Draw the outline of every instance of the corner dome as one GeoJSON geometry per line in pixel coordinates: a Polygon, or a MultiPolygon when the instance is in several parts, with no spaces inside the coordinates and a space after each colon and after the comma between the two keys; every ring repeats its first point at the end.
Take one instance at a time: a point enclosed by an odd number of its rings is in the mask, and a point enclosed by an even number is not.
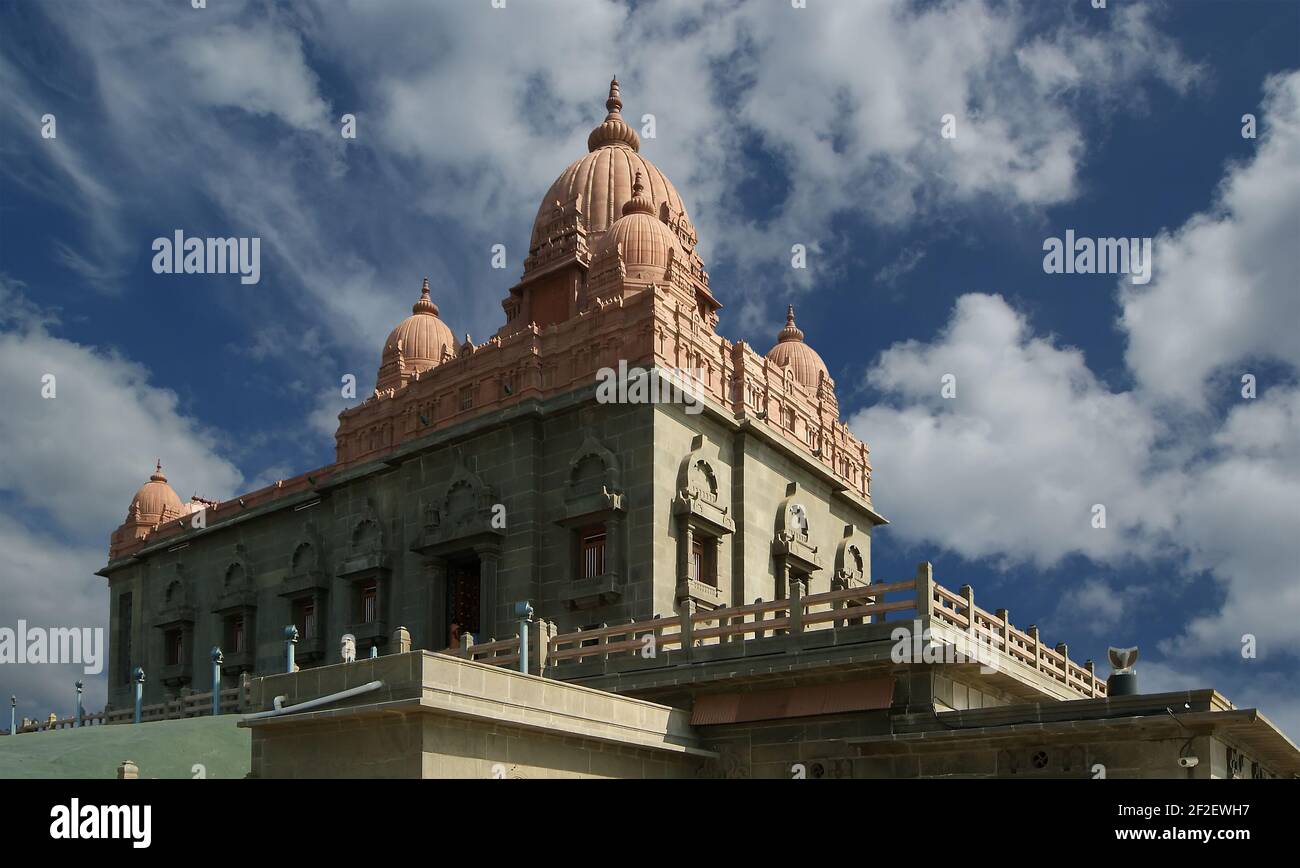
{"type": "Polygon", "coordinates": [[[658,279],[663,277],[672,256],[682,257],[680,246],[672,231],[654,215],[654,206],[646,194],[638,171],[632,186],[632,198],[622,207],[622,215],[597,242],[593,254],[598,257],[620,245],[627,277],[634,279],[658,279]]]}
{"type": "Polygon", "coordinates": [[[380,391],[402,386],[415,374],[428,370],[441,362],[445,351],[454,356],[457,344],[450,327],[440,319],[438,307],[431,300],[428,279],[424,278],[420,299],[412,306],[412,314],[396,326],[387,338],[382,354],[377,387],[380,391]]]}
{"type": "Polygon", "coordinates": [[[804,342],[804,332],[795,325],[794,308],[788,305],[786,326],[779,332],[777,344],[767,353],[766,358],[778,366],[790,366],[796,379],[805,386],[816,390],[820,377],[824,376],[829,383],[831,379],[827,367],[818,353],[810,346],[804,342]]]}
{"type": "Polygon", "coordinates": [[[580,195],[584,226],[590,240],[604,233],[622,216],[624,206],[633,198],[633,184],[638,172],[644,180],[645,193],[655,217],[662,216],[665,206],[670,217],[682,219],[692,236],[694,232],[680,195],[664,174],[639,152],[640,143],[636,133],[622,118],[618,82],[611,81],[607,118],[590,133],[588,140],[589,153],[568,166],[547,191],[537,212],[530,240],[530,250],[535,252],[545,240],[544,229],[556,207],[564,205],[580,195]]]}
{"type": "Polygon", "coordinates": [[[138,521],[152,523],[160,523],[167,520],[184,516],[188,512],[179,497],[170,486],[161,470],[161,464],[158,460],[155,471],[150,478],[137,492],[131,502],[128,513],[128,521],[138,521]]]}

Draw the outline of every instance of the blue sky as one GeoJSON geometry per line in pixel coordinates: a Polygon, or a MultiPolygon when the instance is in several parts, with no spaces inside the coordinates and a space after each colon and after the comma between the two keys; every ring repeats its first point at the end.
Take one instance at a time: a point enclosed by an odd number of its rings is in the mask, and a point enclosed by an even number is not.
{"type": "MultiPolygon", "coordinates": [[[[894,523],[875,536],[874,575],[901,577],[928,558],[943,585],[973,584],[981,602],[1103,664],[1107,645],[1140,645],[1144,689],[1211,686],[1300,733],[1300,696],[1293,683],[1300,637],[1300,383],[1300,301],[1300,3],[1292,2],[1004,2],[847,3],[615,2],[298,3],[234,2],[43,3],[0,0],[0,437],[0,545],[6,552],[0,622],[106,623],[106,540],[159,455],[177,492],[224,498],[329,462],[340,376],[354,372],[363,391],[372,385],[385,333],[406,314],[425,275],[452,329],[483,341],[503,322],[499,301],[518,276],[539,199],[602,116],[606,83],[617,72],[628,118],[656,118],[641,150],[673,179],[696,224],[727,336],[769,348],[789,302],[836,379],[843,414],[873,451],[875,506],[894,523]],[[262,281],[252,287],[230,276],[154,275],[150,243],[179,229],[190,235],[262,237],[262,281]],[[1145,286],[1116,275],[1045,275],[1042,242],[1071,228],[1088,237],[1153,237],[1155,274],[1145,286]],[[40,399],[40,375],[57,374],[59,398],[40,399]],[[790,268],[791,245],[809,248],[809,268],[790,268]],[[357,139],[339,136],[341,114],[357,115],[357,139]],[[491,246],[506,245],[508,269],[491,268],[491,246]],[[1240,396],[1242,373],[1258,377],[1257,398],[1240,396]],[[955,374],[957,398],[939,396],[942,374],[955,374]],[[40,118],[56,115],[57,139],[41,138],[40,118]],[[1094,503],[1107,506],[1107,528],[1090,526],[1094,503]],[[1256,636],[1259,656],[1242,659],[1242,635],[1256,636]],[[956,139],[940,136],[941,116],[955,115],[956,139]],[[1257,115],[1258,137],[1242,138],[1245,113],[1257,115]]],[[[28,715],[66,709],[74,677],[32,669],[3,673],[28,715]]]]}

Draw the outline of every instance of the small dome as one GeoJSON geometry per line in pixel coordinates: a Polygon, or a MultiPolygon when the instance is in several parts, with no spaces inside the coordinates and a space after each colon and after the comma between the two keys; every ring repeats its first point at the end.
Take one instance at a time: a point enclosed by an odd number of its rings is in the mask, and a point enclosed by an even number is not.
{"type": "Polygon", "coordinates": [[[635,131],[622,120],[617,80],[611,83],[608,115],[604,122],[593,130],[588,140],[589,152],[566,168],[547,191],[537,212],[530,242],[530,249],[536,251],[545,239],[544,230],[557,204],[563,205],[576,196],[581,196],[583,219],[589,237],[596,237],[608,230],[621,216],[623,207],[633,197],[632,184],[638,172],[643,178],[646,196],[652,207],[652,214],[658,216],[665,205],[673,216],[682,216],[690,233],[694,233],[682,199],[667,177],[639,152],[639,141],[635,131]]]}
{"type": "Polygon", "coordinates": [[[151,523],[157,523],[186,515],[186,510],[179,497],[170,486],[161,470],[160,460],[153,475],[135,494],[128,511],[128,520],[140,520],[151,523]]]}
{"type": "Polygon", "coordinates": [[[442,362],[444,349],[455,354],[456,341],[450,327],[440,319],[438,307],[431,301],[428,279],[424,278],[420,299],[412,306],[412,314],[396,326],[387,338],[383,351],[378,386],[380,390],[398,387],[406,382],[402,376],[422,372],[442,362]]]}
{"type": "Polygon", "coordinates": [[[765,355],[768,360],[780,366],[790,366],[796,379],[805,386],[812,389],[817,387],[820,376],[825,376],[829,382],[830,377],[827,367],[818,353],[810,346],[804,342],[804,332],[795,325],[793,304],[788,307],[786,326],[778,333],[778,343],[765,355]]]}
{"type": "Polygon", "coordinates": [[[637,172],[632,188],[632,196],[624,206],[620,217],[601,238],[594,250],[595,256],[599,256],[621,244],[623,260],[629,279],[661,279],[668,265],[671,251],[676,251],[677,258],[683,255],[676,238],[670,229],[654,215],[654,205],[644,193],[640,172],[637,172]]]}

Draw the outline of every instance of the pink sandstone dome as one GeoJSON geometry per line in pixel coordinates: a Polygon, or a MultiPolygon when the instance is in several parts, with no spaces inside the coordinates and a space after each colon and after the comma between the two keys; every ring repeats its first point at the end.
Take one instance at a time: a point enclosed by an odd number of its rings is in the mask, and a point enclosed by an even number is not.
{"type": "Polygon", "coordinates": [[[400,348],[404,372],[408,374],[422,372],[440,363],[445,349],[454,356],[457,344],[450,327],[440,319],[438,306],[431,299],[427,277],[423,283],[421,298],[412,306],[412,314],[396,326],[386,340],[381,359],[381,375],[377,385],[381,390],[400,385],[400,372],[397,365],[400,348]]]}
{"type": "Polygon", "coordinates": [[[634,196],[633,185],[638,172],[644,181],[645,195],[651,206],[651,215],[659,218],[665,205],[673,216],[682,215],[690,226],[683,201],[667,177],[639,152],[639,136],[622,118],[618,83],[616,79],[611,82],[606,119],[590,133],[588,141],[589,153],[567,167],[547,191],[538,210],[531,237],[530,249],[535,251],[545,239],[542,234],[543,228],[557,202],[563,205],[576,195],[581,195],[583,217],[588,236],[592,239],[606,232],[623,214],[623,208],[634,196]]]}
{"type": "Polygon", "coordinates": [[[793,305],[788,306],[786,326],[779,332],[777,344],[767,353],[766,358],[779,366],[790,366],[796,379],[805,386],[815,390],[822,375],[830,380],[828,369],[819,354],[810,346],[804,342],[804,332],[795,325],[793,305]]]}
{"type": "Polygon", "coordinates": [[[138,520],[153,523],[158,523],[185,515],[188,511],[167,481],[161,470],[160,460],[149,481],[140,487],[131,502],[128,512],[128,520],[138,520]]]}
{"type": "Polygon", "coordinates": [[[672,254],[681,259],[683,254],[675,235],[654,213],[654,205],[646,194],[638,171],[632,187],[633,195],[623,207],[621,216],[598,241],[593,252],[597,257],[621,244],[623,261],[628,278],[656,280],[663,277],[672,254]]]}

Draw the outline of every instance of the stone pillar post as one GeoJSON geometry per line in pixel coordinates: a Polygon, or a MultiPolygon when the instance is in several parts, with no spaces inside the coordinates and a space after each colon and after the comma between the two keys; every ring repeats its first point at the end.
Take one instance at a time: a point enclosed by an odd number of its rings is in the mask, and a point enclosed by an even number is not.
{"type": "Polygon", "coordinates": [[[480,562],[480,578],[479,601],[480,616],[479,631],[480,636],[491,637],[497,633],[497,620],[496,601],[499,555],[495,548],[479,548],[477,552],[480,562]]]}
{"type": "Polygon", "coordinates": [[[789,611],[790,629],[791,634],[801,634],[803,630],[803,581],[792,576],[789,583],[789,601],[790,607],[789,611]]]}
{"type": "MultiPolygon", "coordinates": [[[[782,556],[776,563],[776,587],[775,600],[788,600],[791,575],[787,560],[782,556]]],[[[787,617],[789,613],[786,609],[773,611],[773,618],[778,619],[787,617]]],[[[787,631],[782,628],[777,628],[772,631],[772,636],[784,635],[787,631]]]]}
{"type": "Polygon", "coordinates": [[[1002,638],[1002,651],[1009,656],[1011,655],[1010,644],[1010,636],[1011,626],[1009,614],[1009,610],[1005,608],[998,608],[995,613],[1002,622],[1001,634],[1002,638]]]}
{"type": "Polygon", "coordinates": [[[550,641],[556,633],[556,627],[554,623],[538,618],[529,632],[529,673],[536,675],[544,675],[550,646],[550,641]]]}
{"type": "Polygon", "coordinates": [[[968,624],[967,631],[972,639],[978,639],[978,632],[975,611],[973,588],[968,584],[961,587],[960,593],[963,598],[967,616],[968,616],[968,624]]]}
{"type": "Polygon", "coordinates": [[[394,632],[392,638],[392,653],[400,654],[409,653],[411,650],[411,639],[410,632],[403,626],[399,626],[394,632]]]}
{"type": "Polygon", "coordinates": [[[693,640],[693,616],[696,610],[696,601],[689,599],[682,600],[679,607],[681,623],[680,622],[681,648],[683,658],[689,660],[692,654],[693,640]]]}
{"type": "Polygon", "coordinates": [[[689,521],[682,519],[680,523],[681,554],[679,558],[679,572],[678,579],[679,583],[692,578],[693,553],[694,541],[694,530],[689,521]]]}
{"type": "Polygon", "coordinates": [[[608,515],[606,526],[605,572],[617,574],[625,579],[629,576],[623,561],[622,532],[622,517],[618,510],[611,510],[608,515]]]}
{"type": "Polygon", "coordinates": [[[431,621],[427,628],[429,632],[428,647],[435,651],[442,651],[449,646],[449,616],[447,610],[447,568],[445,560],[441,558],[430,558],[422,565],[425,585],[429,595],[429,610],[431,621]]]}
{"type": "Polygon", "coordinates": [[[917,567],[915,582],[917,617],[926,622],[932,620],[934,608],[934,591],[933,568],[931,562],[920,562],[917,567]]]}

